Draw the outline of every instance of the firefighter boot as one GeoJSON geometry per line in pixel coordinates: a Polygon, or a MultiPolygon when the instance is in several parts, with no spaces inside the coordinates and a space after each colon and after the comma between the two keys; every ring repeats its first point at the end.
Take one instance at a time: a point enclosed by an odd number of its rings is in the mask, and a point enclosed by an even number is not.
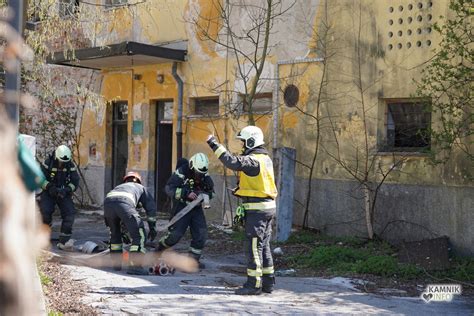
{"type": "Polygon", "coordinates": [[[254,287],[256,286],[251,284],[256,282],[249,282],[247,281],[242,287],[236,290],[235,289],[235,294],[238,295],[259,295],[262,293],[262,289],[260,288],[254,287]]]}
{"type": "Polygon", "coordinates": [[[193,258],[197,261],[198,265],[198,268],[201,270],[205,269],[205,264],[200,261],[200,259],[201,255],[196,254],[191,251],[189,251],[189,256],[193,258]]]}
{"type": "Polygon", "coordinates": [[[130,252],[129,255],[129,263],[127,271],[127,274],[138,275],[148,275],[149,271],[142,266],[142,262],[144,254],[139,252],[130,252]]]}
{"type": "Polygon", "coordinates": [[[269,294],[273,292],[275,281],[275,277],[272,275],[264,275],[262,278],[262,292],[266,293],[270,293],[269,294]]]}

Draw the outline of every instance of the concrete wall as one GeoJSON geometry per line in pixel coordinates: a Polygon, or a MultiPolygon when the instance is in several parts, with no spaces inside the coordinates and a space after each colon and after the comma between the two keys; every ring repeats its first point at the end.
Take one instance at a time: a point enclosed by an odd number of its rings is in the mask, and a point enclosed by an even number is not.
{"type": "MultiPolygon", "coordinates": [[[[432,186],[392,184],[387,183],[382,186],[377,198],[375,221],[375,232],[387,240],[395,244],[405,241],[414,241],[442,236],[448,236],[455,252],[459,254],[474,256],[474,229],[474,187],[432,186]]],[[[312,180],[311,210],[309,217],[309,226],[317,229],[326,234],[337,236],[357,236],[366,237],[367,233],[364,216],[363,199],[357,183],[352,181],[330,180],[320,180],[312,180]]],[[[295,204],[294,225],[302,225],[303,215],[301,204],[306,200],[307,179],[298,178],[295,185],[295,204]]]]}

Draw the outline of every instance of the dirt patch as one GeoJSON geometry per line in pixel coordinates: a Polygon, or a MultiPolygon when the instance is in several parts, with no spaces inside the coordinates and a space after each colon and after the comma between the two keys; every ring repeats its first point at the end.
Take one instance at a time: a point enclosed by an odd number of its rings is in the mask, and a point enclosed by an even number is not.
{"type": "Polygon", "coordinates": [[[72,279],[68,271],[62,267],[59,263],[55,262],[44,261],[40,266],[39,269],[42,276],[43,289],[46,299],[47,308],[50,313],[52,312],[61,313],[65,315],[77,314],[80,315],[99,315],[95,309],[81,302],[82,297],[86,294],[87,288],[85,284],[76,280],[72,279]]]}

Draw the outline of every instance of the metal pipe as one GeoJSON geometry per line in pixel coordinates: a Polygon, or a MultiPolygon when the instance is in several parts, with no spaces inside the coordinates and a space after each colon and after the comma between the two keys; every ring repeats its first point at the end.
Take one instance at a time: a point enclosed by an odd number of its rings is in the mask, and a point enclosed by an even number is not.
{"type": "Polygon", "coordinates": [[[178,108],[177,127],[176,131],[177,141],[177,159],[182,158],[182,138],[183,134],[182,129],[183,104],[183,82],[177,72],[177,67],[178,63],[177,62],[173,62],[172,70],[172,74],[174,78],[178,85],[178,108]]]}
{"type": "MultiPolygon", "coordinates": [[[[19,119],[20,90],[21,86],[21,64],[18,58],[14,57],[14,66],[12,71],[6,70],[5,79],[5,94],[8,95],[6,103],[6,108],[8,116],[18,129],[19,119]]],[[[23,30],[23,22],[24,10],[26,9],[25,0],[11,0],[7,2],[13,13],[13,18],[9,22],[10,24],[20,36],[22,36],[23,30]]]]}

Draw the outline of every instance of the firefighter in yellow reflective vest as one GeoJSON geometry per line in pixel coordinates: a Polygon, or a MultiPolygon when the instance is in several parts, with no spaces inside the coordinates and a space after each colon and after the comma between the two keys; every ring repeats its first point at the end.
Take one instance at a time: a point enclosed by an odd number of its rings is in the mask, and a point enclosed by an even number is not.
{"type": "Polygon", "coordinates": [[[219,144],[213,135],[209,135],[207,142],[218,158],[226,167],[235,171],[239,171],[239,184],[233,193],[242,199],[242,203],[238,209],[237,213],[244,218],[247,243],[247,280],[243,286],[234,292],[239,295],[259,295],[263,292],[268,293],[272,292],[275,284],[274,269],[270,246],[272,223],[276,209],[275,199],[277,195],[277,191],[274,179],[273,164],[267,150],[263,147],[264,141],[262,130],[255,126],[247,126],[240,131],[236,137],[243,142],[243,154],[235,155],[227,151],[223,145],[219,144]]]}

